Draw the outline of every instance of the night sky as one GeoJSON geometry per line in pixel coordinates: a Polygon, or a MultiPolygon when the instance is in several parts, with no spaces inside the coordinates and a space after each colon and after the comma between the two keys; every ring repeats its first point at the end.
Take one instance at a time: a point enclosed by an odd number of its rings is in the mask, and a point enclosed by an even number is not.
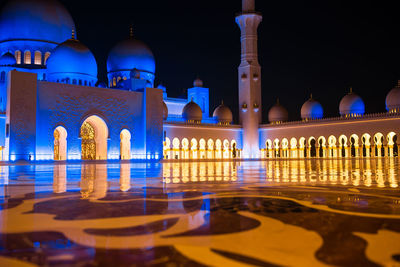
{"type": "MultiPolygon", "coordinates": [[[[348,92],[350,86],[364,99],[367,113],[385,112],[385,94],[400,80],[400,23],[398,7],[388,1],[329,1],[278,1],[256,0],[257,11],[262,12],[264,18],[259,30],[259,45],[260,63],[262,67],[262,88],[264,121],[267,121],[268,110],[280,97],[280,102],[288,108],[291,120],[300,119],[300,107],[309,98],[310,92],[323,106],[326,117],[337,116],[340,99],[348,92]]],[[[108,52],[119,41],[129,36],[129,24],[134,24],[135,37],[145,42],[152,50],[156,59],[156,84],[161,82],[167,87],[168,95],[174,97],[183,95],[185,88],[190,88],[197,75],[204,81],[205,87],[210,88],[210,98],[211,110],[223,100],[232,109],[237,119],[237,68],[240,62],[240,31],[234,20],[235,14],[241,10],[241,0],[206,0],[174,1],[168,0],[124,1],[62,0],[74,18],[79,39],[91,49],[97,60],[99,68],[99,79],[104,81],[106,76],[106,61],[108,52]]]]}

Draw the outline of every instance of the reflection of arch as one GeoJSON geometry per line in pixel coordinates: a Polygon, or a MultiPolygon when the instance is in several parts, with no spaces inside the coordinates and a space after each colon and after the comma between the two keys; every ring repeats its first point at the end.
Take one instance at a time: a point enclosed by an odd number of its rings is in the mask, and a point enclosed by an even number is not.
{"type": "Polygon", "coordinates": [[[96,159],[103,160],[107,159],[107,148],[108,128],[104,120],[97,116],[94,115],[87,118],[83,123],[81,127],[80,135],[82,143],[82,160],[94,160],[96,159]]]}
{"type": "Polygon", "coordinates": [[[131,151],[131,133],[126,129],[125,129],[121,131],[120,136],[120,157],[122,160],[131,159],[131,155],[130,157],[131,151]]]}
{"type": "Polygon", "coordinates": [[[54,160],[67,160],[67,132],[65,128],[61,126],[58,126],[54,131],[54,160]]]}

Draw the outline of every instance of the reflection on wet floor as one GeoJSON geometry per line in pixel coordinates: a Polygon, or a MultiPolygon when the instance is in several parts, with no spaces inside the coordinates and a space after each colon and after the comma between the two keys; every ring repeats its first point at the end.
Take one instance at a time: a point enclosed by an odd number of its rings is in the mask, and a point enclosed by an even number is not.
{"type": "Polygon", "coordinates": [[[324,185],[340,185],[365,186],[369,187],[373,186],[381,188],[387,187],[396,188],[400,185],[398,180],[399,170],[399,159],[389,158],[387,159],[380,159],[372,160],[368,159],[354,160],[318,160],[300,161],[296,160],[288,161],[269,161],[265,163],[266,175],[266,181],[289,183],[304,183],[324,185]]]}
{"type": "Polygon", "coordinates": [[[395,158],[374,159],[340,159],[190,162],[142,163],[109,163],[14,165],[0,166],[0,266],[22,266],[27,263],[44,266],[129,266],[133,265],[208,266],[233,266],[241,264],[263,266],[323,266],[327,265],[344,266],[396,266],[400,264],[400,221],[399,160],[395,158]]]}

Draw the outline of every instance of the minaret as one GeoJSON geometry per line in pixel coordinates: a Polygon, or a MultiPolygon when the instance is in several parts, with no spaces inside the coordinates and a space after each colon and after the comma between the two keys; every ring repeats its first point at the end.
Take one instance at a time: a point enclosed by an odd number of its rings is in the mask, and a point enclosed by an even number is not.
{"type": "Polygon", "coordinates": [[[236,22],[239,26],[241,30],[241,63],[238,70],[239,78],[239,118],[243,128],[243,154],[244,158],[258,158],[260,153],[259,148],[259,125],[262,120],[261,97],[261,68],[258,61],[258,57],[257,32],[258,26],[263,19],[260,13],[255,12],[255,0],[242,0],[242,13],[236,17],[236,22]]]}

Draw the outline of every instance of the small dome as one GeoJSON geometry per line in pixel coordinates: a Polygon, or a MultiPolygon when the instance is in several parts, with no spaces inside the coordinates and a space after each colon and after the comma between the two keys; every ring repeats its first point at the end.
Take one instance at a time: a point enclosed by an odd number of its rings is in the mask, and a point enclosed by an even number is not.
{"type": "Polygon", "coordinates": [[[282,106],[278,101],[269,111],[268,116],[270,123],[285,122],[288,120],[288,112],[285,107],[282,106]]]}
{"type": "Polygon", "coordinates": [[[202,118],[202,111],[200,107],[192,100],[188,104],[187,103],[183,109],[182,114],[183,119],[186,121],[193,122],[191,121],[197,122],[201,122],[202,118]]]}
{"type": "Polygon", "coordinates": [[[107,62],[107,69],[108,73],[122,71],[130,71],[134,69],[141,71],[149,72],[153,74],[155,73],[155,60],[152,52],[146,44],[141,41],[131,38],[119,43],[110,51],[107,62]]]}
{"type": "Polygon", "coordinates": [[[224,124],[228,124],[232,123],[233,119],[233,116],[231,111],[229,107],[225,106],[223,103],[217,107],[214,111],[213,113],[213,117],[220,123],[224,124]]]}
{"type": "Polygon", "coordinates": [[[165,102],[163,100],[163,120],[166,120],[168,117],[168,108],[165,102]]]}
{"type": "Polygon", "coordinates": [[[68,39],[70,36],[71,31],[74,27],[73,19],[65,7],[58,0],[10,0],[5,5],[0,15],[0,33],[1,31],[0,41],[16,40],[21,41],[34,40],[37,42],[58,44],[68,39]]]}
{"type": "Polygon", "coordinates": [[[322,105],[311,97],[311,98],[304,103],[301,109],[301,116],[303,120],[315,119],[319,119],[323,118],[323,109],[322,105]]]}
{"type": "Polygon", "coordinates": [[[340,108],[340,114],[341,116],[345,116],[349,115],[352,116],[356,116],[363,115],[365,112],[365,106],[363,101],[361,97],[354,93],[353,93],[351,89],[350,93],[343,97],[340,103],[339,110],[340,108]]]}
{"type": "Polygon", "coordinates": [[[398,85],[389,92],[386,98],[386,105],[387,111],[392,112],[400,112],[400,80],[398,84],[398,85]]]}
{"type": "Polygon", "coordinates": [[[196,87],[203,87],[203,85],[204,85],[202,80],[199,78],[198,78],[194,81],[193,86],[196,87]]]}
{"type": "Polygon", "coordinates": [[[163,84],[159,84],[157,88],[163,90],[161,91],[166,92],[166,88],[163,84]]]}
{"type": "Polygon", "coordinates": [[[57,79],[63,79],[67,78],[71,79],[71,80],[75,78],[87,81],[93,82],[93,86],[97,80],[97,64],[95,58],[89,49],[84,45],[77,40],[73,39],[70,39],[56,47],[47,62],[47,70],[49,77],[49,81],[54,81],[57,79]]]}
{"type": "Polygon", "coordinates": [[[0,66],[11,66],[16,64],[16,60],[14,56],[10,53],[8,52],[6,53],[2,56],[0,58],[0,66]]]}

